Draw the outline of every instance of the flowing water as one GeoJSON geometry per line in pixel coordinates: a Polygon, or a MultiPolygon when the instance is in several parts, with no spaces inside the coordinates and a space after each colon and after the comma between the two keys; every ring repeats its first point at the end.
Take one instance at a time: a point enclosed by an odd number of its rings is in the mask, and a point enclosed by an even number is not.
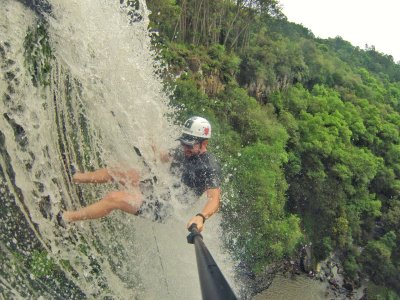
{"type": "MultiPolygon", "coordinates": [[[[0,221],[1,225],[0,258],[0,291],[4,299],[201,299],[193,246],[186,243],[186,221],[205,203],[203,198],[196,205],[188,207],[175,200],[173,191],[168,191],[171,181],[167,170],[155,157],[152,147],[167,149],[176,146],[175,140],[180,132],[169,117],[174,113],[168,106],[167,97],[156,74],[159,70],[151,50],[146,6],[144,2],[116,0],[35,0],[0,0],[0,63],[2,76],[0,82],[0,221]],[[65,229],[57,225],[56,214],[63,209],[76,209],[95,201],[117,186],[111,185],[76,185],[71,183],[71,164],[83,172],[106,166],[113,167],[137,168],[146,179],[157,176],[158,182],[154,189],[155,194],[171,193],[170,205],[175,209],[165,223],[156,223],[147,218],[115,212],[105,218],[71,224],[65,229]]],[[[218,237],[219,220],[217,215],[208,221],[204,238],[211,252],[227,278],[235,288],[232,263],[221,247],[218,237]]]]}

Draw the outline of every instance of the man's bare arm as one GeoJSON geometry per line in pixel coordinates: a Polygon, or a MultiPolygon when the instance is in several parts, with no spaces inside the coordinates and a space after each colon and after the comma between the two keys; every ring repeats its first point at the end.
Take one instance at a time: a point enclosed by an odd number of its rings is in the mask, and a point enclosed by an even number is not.
{"type": "MultiPolygon", "coordinates": [[[[201,213],[205,218],[206,219],[210,218],[212,215],[218,211],[220,206],[221,190],[220,188],[212,188],[214,189],[209,189],[206,191],[208,200],[201,212],[201,213]]],[[[187,227],[189,228],[191,224],[195,223],[196,224],[199,231],[202,231],[204,224],[203,217],[201,216],[195,216],[188,222],[187,227]]]]}

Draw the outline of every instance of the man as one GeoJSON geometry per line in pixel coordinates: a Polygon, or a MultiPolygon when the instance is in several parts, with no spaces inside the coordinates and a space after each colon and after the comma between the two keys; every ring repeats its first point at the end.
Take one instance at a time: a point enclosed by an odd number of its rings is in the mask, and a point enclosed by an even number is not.
{"type": "MultiPolygon", "coordinates": [[[[160,155],[161,161],[166,162],[171,161],[171,169],[179,167],[181,170],[181,181],[185,186],[189,188],[199,197],[205,192],[207,196],[207,201],[201,212],[192,217],[188,222],[187,227],[194,223],[201,232],[206,220],[210,217],[219,209],[221,196],[220,181],[220,168],[214,156],[207,151],[208,140],[211,136],[211,125],[206,119],[199,117],[192,117],[184,123],[181,137],[178,139],[181,144],[182,150],[171,154],[165,154],[160,155]]],[[[137,170],[122,171],[109,169],[100,169],[93,172],[77,173],[73,175],[73,183],[103,183],[115,181],[119,182],[122,187],[130,187],[128,188],[110,192],[103,198],[97,202],[90,205],[74,211],[66,211],[57,216],[59,221],[73,222],[81,220],[94,219],[104,217],[114,210],[118,210],[137,215],[142,213],[143,207],[149,207],[148,199],[143,195],[140,184],[144,182],[141,178],[137,170]]]]}

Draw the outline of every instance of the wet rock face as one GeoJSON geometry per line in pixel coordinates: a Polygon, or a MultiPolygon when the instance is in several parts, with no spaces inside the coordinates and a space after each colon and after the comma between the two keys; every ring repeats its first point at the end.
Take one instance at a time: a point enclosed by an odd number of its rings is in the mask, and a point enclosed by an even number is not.
{"type": "Polygon", "coordinates": [[[28,7],[34,11],[39,15],[48,14],[51,12],[51,5],[45,0],[17,0],[28,7]]]}
{"type": "Polygon", "coordinates": [[[302,271],[306,273],[313,272],[313,266],[312,253],[312,249],[310,245],[305,245],[307,246],[304,246],[301,252],[300,261],[300,267],[302,271]]]}
{"type": "Polygon", "coordinates": [[[333,254],[329,258],[323,261],[318,264],[318,269],[313,278],[328,283],[328,292],[330,296],[335,297],[335,299],[345,299],[353,297],[356,295],[360,297],[356,299],[359,299],[365,294],[362,286],[360,281],[350,282],[346,281],[343,274],[344,274],[343,268],[338,257],[333,254]]]}

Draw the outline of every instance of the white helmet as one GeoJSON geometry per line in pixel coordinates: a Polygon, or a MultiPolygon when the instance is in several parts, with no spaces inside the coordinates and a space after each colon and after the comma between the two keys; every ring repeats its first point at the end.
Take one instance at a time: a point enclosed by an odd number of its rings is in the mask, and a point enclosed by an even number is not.
{"type": "Polygon", "coordinates": [[[182,136],[178,139],[182,142],[188,145],[192,145],[198,142],[199,140],[208,139],[211,137],[211,126],[209,122],[205,119],[201,117],[195,116],[185,121],[184,126],[182,132],[182,136]]]}

